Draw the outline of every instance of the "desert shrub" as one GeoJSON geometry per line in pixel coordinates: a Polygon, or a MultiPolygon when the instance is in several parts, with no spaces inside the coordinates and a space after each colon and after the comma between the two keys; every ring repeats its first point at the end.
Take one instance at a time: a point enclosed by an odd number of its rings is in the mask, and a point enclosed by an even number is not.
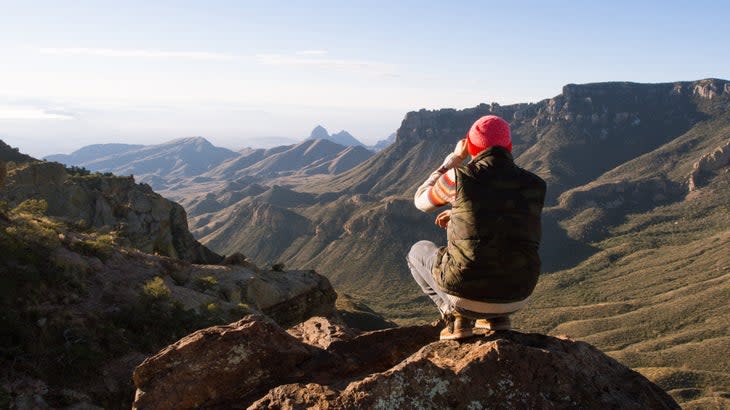
{"type": "Polygon", "coordinates": [[[162,300],[170,298],[171,292],[167,286],[162,278],[157,276],[152,279],[146,282],[143,287],[143,295],[153,300],[162,300]]]}
{"type": "Polygon", "coordinates": [[[185,309],[181,303],[172,299],[163,289],[167,289],[161,279],[155,278],[146,285],[137,303],[128,305],[123,308],[118,312],[113,313],[110,317],[115,327],[125,329],[126,342],[137,349],[145,351],[153,351],[173,342],[194,331],[214,325],[226,323],[229,321],[220,307],[214,303],[204,304],[198,309],[185,309]],[[159,294],[163,296],[153,297],[149,294],[159,294]]]}
{"type": "Polygon", "coordinates": [[[285,264],[283,263],[276,263],[271,266],[271,270],[274,271],[279,272],[283,272],[285,269],[285,264]]]}
{"type": "Polygon", "coordinates": [[[47,249],[53,249],[60,246],[60,240],[58,237],[58,232],[54,229],[37,221],[31,221],[30,222],[7,228],[6,231],[12,235],[14,235],[17,239],[30,245],[29,249],[38,249],[38,247],[43,247],[47,249]]]}
{"type": "Polygon", "coordinates": [[[19,260],[36,261],[36,257],[60,246],[59,231],[60,225],[33,213],[42,211],[44,202],[40,203],[29,203],[27,201],[11,211],[9,216],[13,223],[4,227],[0,227],[0,243],[4,255],[19,260]]]}
{"type": "Polygon", "coordinates": [[[48,205],[46,201],[42,199],[29,199],[22,202],[13,209],[12,212],[14,214],[29,214],[33,216],[39,217],[45,215],[48,205]]]}
{"type": "Polygon", "coordinates": [[[236,320],[244,316],[257,312],[250,304],[244,302],[240,302],[234,307],[230,309],[228,313],[230,317],[234,320],[236,320]]]}
{"type": "Polygon", "coordinates": [[[209,275],[209,276],[200,277],[195,280],[195,288],[201,292],[207,292],[205,291],[215,290],[218,286],[218,279],[213,276],[209,275]]]}
{"type": "Polygon", "coordinates": [[[74,242],[70,246],[72,250],[90,256],[94,256],[103,259],[107,259],[112,255],[115,244],[115,237],[111,234],[102,234],[90,239],[86,239],[74,242]]]}
{"type": "Polygon", "coordinates": [[[65,168],[67,173],[72,176],[83,176],[90,175],[91,171],[82,166],[75,166],[71,165],[73,166],[67,167],[65,168]]]}

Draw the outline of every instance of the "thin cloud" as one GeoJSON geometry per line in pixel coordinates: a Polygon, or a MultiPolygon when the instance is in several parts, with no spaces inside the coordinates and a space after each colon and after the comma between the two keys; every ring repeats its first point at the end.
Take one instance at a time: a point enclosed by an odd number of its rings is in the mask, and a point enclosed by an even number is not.
{"type": "Polygon", "coordinates": [[[307,55],[311,56],[318,55],[323,55],[327,54],[327,50],[316,50],[312,49],[314,50],[304,50],[298,51],[294,54],[299,55],[307,55]]]}
{"type": "Polygon", "coordinates": [[[40,48],[41,54],[67,56],[89,56],[119,58],[139,58],[162,59],[212,60],[216,60],[220,61],[237,59],[235,55],[220,53],[189,51],[172,51],[152,50],[130,49],[86,48],[40,48]]]}
{"type": "Polygon", "coordinates": [[[326,58],[321,58],[314,55],[299,55],[261,54],[255,56],[256,60],[259,64],[274,66],[311,67],[323,69],[351,71],[380,75],[393,73],[395,69],[394,65],[379,62],[326,58]]]}
{"type": "Polygon", "coordinates": [[[69,120],[74,119],[73,115],[61,111],[40,109],[36,108],[26,108],[14,107],[0,106],[0,120],[69,120]]]}

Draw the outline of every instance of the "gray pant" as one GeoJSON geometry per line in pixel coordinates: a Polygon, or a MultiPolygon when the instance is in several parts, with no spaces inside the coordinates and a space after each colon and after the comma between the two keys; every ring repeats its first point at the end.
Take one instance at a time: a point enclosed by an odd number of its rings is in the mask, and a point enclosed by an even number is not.
{"type": "Polygon", "coordinates": [[[408,266],[416,282],[421,288],[425,294],[431,298],[443,316],[452,313],[454,309],[447,296],[435,282],[432,273],[434,267],[437,262],[437,254],[439,249],[433,242],[422,240],[413,245],[407,257],[408,266]]]}
{"type": "Polygon", "coordinates": [[[439,248],[433,242],[422,240],[413,245],[407,257],[408,266],[416,282],[421,288],[425,294],[431,298],[443,316],[455,313],[474,319],[488,319],[505,316],[509,316],[509,314],[501,313],[478,313],[455,306],[453,304],[446,294],[436,283],[433,277],[432,272],[437,260],[437,255],[439,248]]]}

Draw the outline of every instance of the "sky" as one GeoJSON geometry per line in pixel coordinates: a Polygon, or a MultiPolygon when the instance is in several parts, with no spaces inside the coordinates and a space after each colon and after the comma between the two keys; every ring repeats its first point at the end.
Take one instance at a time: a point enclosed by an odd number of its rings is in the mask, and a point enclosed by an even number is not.
{"type": "Polygon", "coordinates": [[[317,124],[333,133],[344,129],[368,145],[395,132],[407,112],[421,109],[466,108],[485,103],[534,102],[559,95],[564,84],[611,81],[656,82],[691,81],[709,77],[730,79],[729,25],[730,2],[682,1],[448,1],[134,1],[0,1],[0,139],[35,157],[72,151],[86,145],[111,142],[155,144],[182,137],[203,136],[216,145],[234,149],[305,138],[317,124]]]}

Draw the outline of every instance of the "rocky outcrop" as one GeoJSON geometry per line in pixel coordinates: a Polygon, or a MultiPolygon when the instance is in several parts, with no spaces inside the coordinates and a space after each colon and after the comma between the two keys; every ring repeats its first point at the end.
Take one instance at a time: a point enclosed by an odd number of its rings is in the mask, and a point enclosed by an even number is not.
{"type": "Polygon", "coordinates": [[[271,322],[256,316],[249,316],[234,324],[206,329],[186,337],[147,360],[135,370],[134,381],[138,389],[135,409],[248,407],[254,409],[287,408],[356,409],[365,408],[504,408],[675,409],[679,407],[666,393],[639,374],[627,368],[586,343],[536,334],[524,334],[510,331],[475,337],[462,341],[436,341],[438,329],[433,326],[389,329],[355,336],[345,334],[341,328],[321,319],[316,321],[324,339],[340,333],[339,339],[322,344],[312,343],[310,332],[288,334],[271,322]],[[290,335],[308,335],[305,343],[290,335]]]}
{"type": "Polygon", "coordinates": [[[299,343],[278,326],[262,317],[249,317],[228,326],[220,326],[198,331],[184,338],[143,362],[133,373],[134,384],[138,387],[133,408],[159,410],[208,407],[236,398],[239,403],[245,402],[248,397],[277,382],[296,379],[298,372],[296,368],[312,356],[311,350],[305,345],[299,343]],[[208,381],[200,384],[201,379],[208,381]]]}
{"type": "Polygon", "coordinates": [[[246,295],[247,299],[255,303],[257,308],[283,326],[290,326],[303,321],[312,316],[330,316],[335,314],[334,306],[337,295],[327,279],[313,271],[288,271],[284,272],[270,271],[265,275],[260,275],[252,282],[247,285],[246,295]]]}
{"type": "Polygon", "coordinates": [[[133,178],[98,174],[81,176],[70,176],[62,164],[48,162],[37,162],[15,167],[6,178],[6,187],[0,196],[12,207],[29,198],[44,199],[48,204],[48,215],[61,218],[81,227],[117,232],[129,241],[129,245],[148,253],[156,253],[197,263],[218,263],[222,258],[196,241],[188,230],[187,217],[184,208],[155,193],[148,185],[135,183],[133,178]]]}
{"type": "Polygon", "coordinates": [[[730,94],[730,83],[717,79],[704,79],[706,80],[701,80],[694,83],[692,89],[693,94],[709,100],[716,98],[724,94],[730,94]]]}
{"type": "Polygon", "coordinates": [[[36,160],[34,158],[27,155],[19,152],[18,148],[14,148],[6,144],[4,141],[0,140],[0,161],[19,163],[31,162],[36,160]]]}
{"type": "Polygon", "coordinates": [[[697,190],[703,182],[703,177],[722,168],[727,167],[730,163],[730,140],[722,146],[718,147],[711,152],[701,157],[698,161],[693,164],[693,169],[689,177],[688,182],[689,191],[691,192],[697,190]]]}
{"type": "MultiPolygon", "coordinates": [[[[271,271],[257,268],[240,255],[229,258],[226,265],[202,265],[117,246],[113,235],[74,231],[67,225],[48,217],[34,216],[27,212],[0,212],[0,277],[3,281],[0,295],[1,327],[0,350],[8,353],[0,356],[0,403],[11,402],[11,408],[63,408],[74,403],[94,404],[107,408],[129,407],[134,392],[129,376],[147,355],[200,328],[233,322],[252,312],[268,314],[270,319],[283,326],[304,322],[313,315],[337,316],[334,304],[336,295],[326,278],[311,271],[271,271]],[[27,383],[5,383],[29,379],[27,383]],[[70,391],[77,398],[65,398],[70,391]]],[[[324,340],[313,323],[302,328],[314,340],[324,340]]],[[[342,339],[332,335],[329,343],[342,339]]]]}
{"type": "Polygon", "coordinates": [[[326,349],[333,343],[341,341],[348,341],[357,336],[359,332],[348,327],[340,322],[335,322],[324,317],[313,317],[306,321],[298,324],[287,330],[288,333],[306,344],[322,349],[326,349]]]}

